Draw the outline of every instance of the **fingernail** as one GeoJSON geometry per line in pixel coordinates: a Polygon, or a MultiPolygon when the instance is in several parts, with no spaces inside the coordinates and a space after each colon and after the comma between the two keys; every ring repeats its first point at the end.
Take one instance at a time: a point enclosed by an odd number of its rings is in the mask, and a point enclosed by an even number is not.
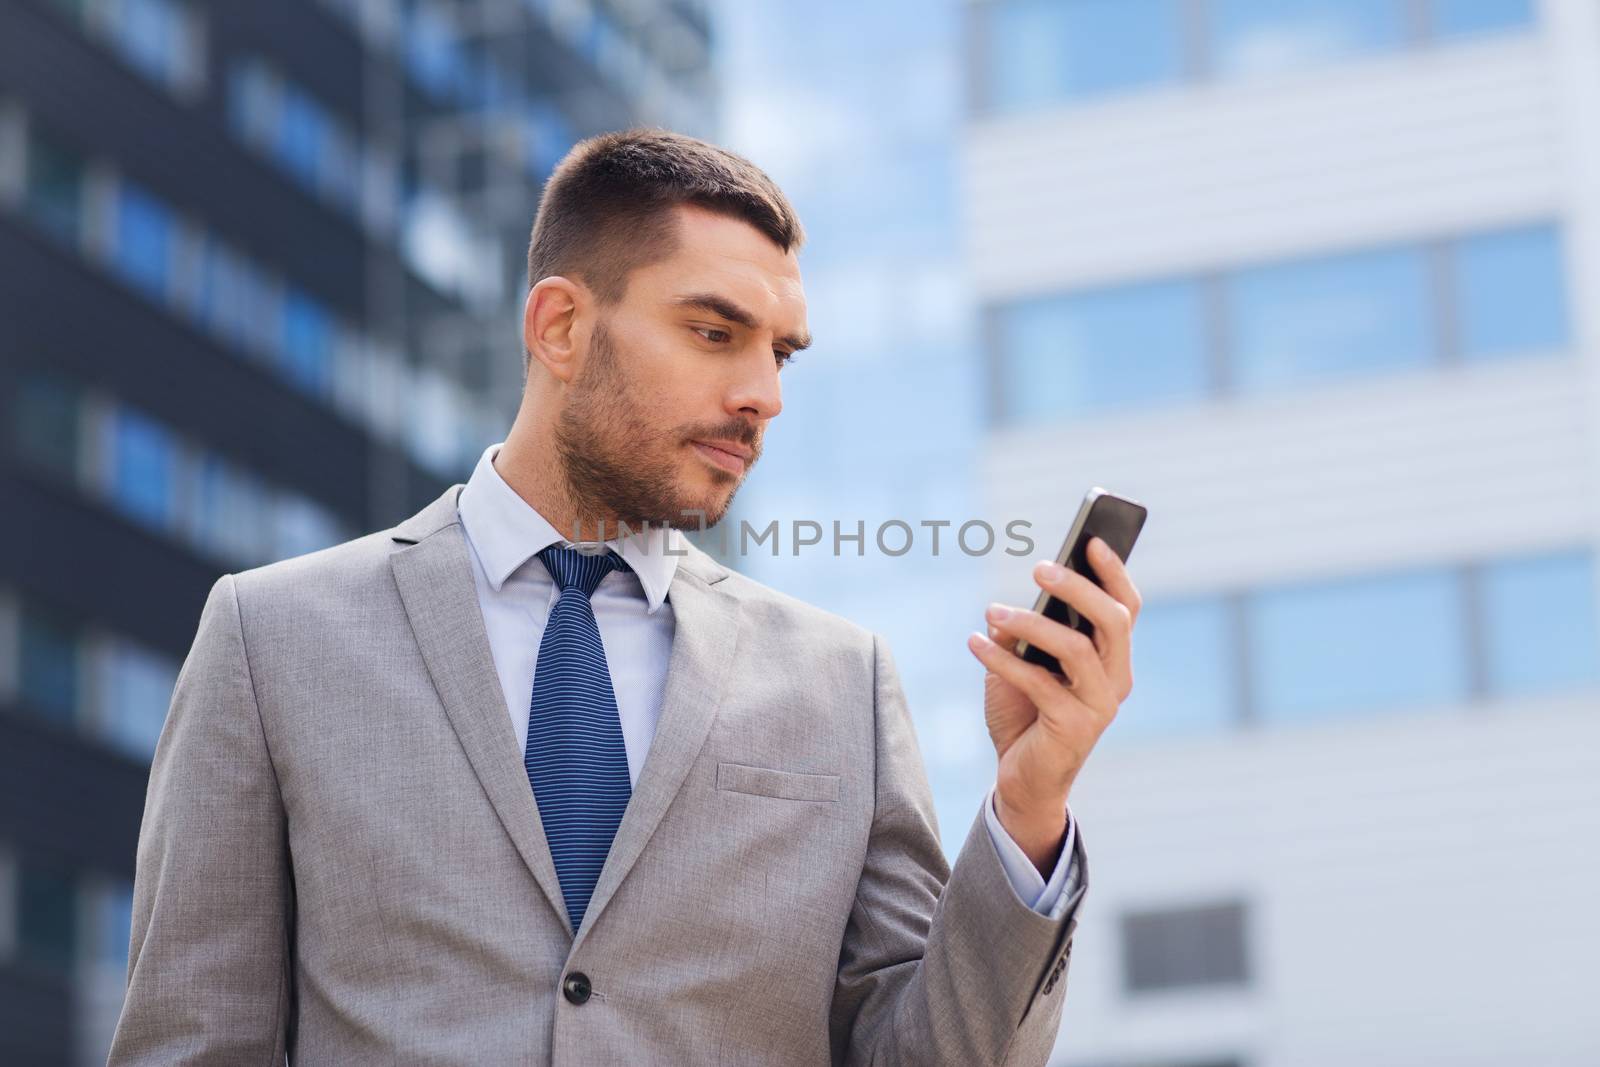
{"type": "Polygon", "coordinates": [[[975,650],[982,650],[992,647],[993,643],[988,638],[982,634],[975,631],[969,634],[968,642],[969,646],[975,650]]]}
{"type": "Polygon", "coordinates": [[[1096,557],[1102,559],[1108,558],[1109,550],[1108,545],[1101,539],[1097,537],[1091,541],[1091,550],[1096,557]]]}
{"type": "Polygon", "coordinates": [[[1052,582],[1062,580],[1066,571],[1058,564],[1052,561],[1040,561],[1035,568],[1035,574],[1039,579],[1052,582]]]}
{"type": "Polygon", "coordinates": [[[991,603],[986,610],[986,615],[990,620],[997,621],[1002,621],[1010,617],[1012,613],[1010,608],[1000,603],[991,603]]]}

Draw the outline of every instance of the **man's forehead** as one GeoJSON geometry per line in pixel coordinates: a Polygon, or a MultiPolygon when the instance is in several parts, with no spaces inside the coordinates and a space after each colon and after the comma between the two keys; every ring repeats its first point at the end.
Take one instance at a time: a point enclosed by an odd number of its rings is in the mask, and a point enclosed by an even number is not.
{"type": "Polygon", "coordinates": [[[698,307],[753,328],[768,327],[794,341],[807,341],[805,296],[796,254],[779,248],[769,237],[745,221],[696,208],[680,208],[678,242],[673,254],[651,268],[665,303],[677,307],[698,307]]]}

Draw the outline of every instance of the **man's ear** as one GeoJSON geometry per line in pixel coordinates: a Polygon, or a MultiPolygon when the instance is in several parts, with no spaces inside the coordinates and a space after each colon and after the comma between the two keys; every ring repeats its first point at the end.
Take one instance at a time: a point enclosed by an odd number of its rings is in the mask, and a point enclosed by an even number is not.
{"type": "Polygon", "coordinates": [[[584,337],[580,336],[591,296],[582,284],[562,276],[554,275],[543,279],[530,290],[525,303],[523,326],[524,344],[533,361],[543,365],[547,371],[559,381],[570,382],[577,376],[584,337]]]}

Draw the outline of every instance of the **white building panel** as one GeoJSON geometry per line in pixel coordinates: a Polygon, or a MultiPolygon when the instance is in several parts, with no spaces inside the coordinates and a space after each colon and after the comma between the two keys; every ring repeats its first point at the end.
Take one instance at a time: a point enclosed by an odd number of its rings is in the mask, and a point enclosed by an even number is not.
{"type": "Polygon", "coordinates": [[[1565,203],[1563,144],[1548,39],[1537,31],[1348,63],[1271,82],[1188,86],[978,123],[967,132],[965,173],[971,264],[978,290],[987,298],[1044,292],[1125,278],[1142,278],[1270,258],[1316,249],[1363,245],[1559,215],[1565,203]]]}

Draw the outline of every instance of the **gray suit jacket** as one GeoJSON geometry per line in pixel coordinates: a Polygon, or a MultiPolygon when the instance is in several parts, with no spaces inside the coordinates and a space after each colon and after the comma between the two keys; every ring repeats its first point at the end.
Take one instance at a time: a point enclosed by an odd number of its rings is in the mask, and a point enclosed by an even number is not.
{"type": "Polygon", "coordinates": [[[111,1064],[462,1064],[1044,1064],[1059,1026],[1066,963],[1087,872],[1079,841],[1080,887],[1060,921],[1032,911],[1013,892],[979,811],[953,870],[941,852],[929,786],[897,675],[883,643],[872,633],[727,570],[690,545],[669,588],[677,625],[658,729],[580,930],[572,932],[491,657],[456,505],[459,483],[403,524],[329,549],[219,579],[210,592],[154,759],[138,850],[128,988],[111,1064]],[[581,971],[591,994],[563,992],[581,971]]]}

